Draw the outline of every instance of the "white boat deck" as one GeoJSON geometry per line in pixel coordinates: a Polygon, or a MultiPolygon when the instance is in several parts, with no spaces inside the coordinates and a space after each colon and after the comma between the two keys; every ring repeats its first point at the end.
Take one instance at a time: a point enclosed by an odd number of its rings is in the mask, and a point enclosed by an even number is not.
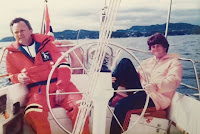
{"type": "MultiPolygon", "coordinates": [[[[199,101],[187,96],[183,95],[179,93],[176,93],[173,99],[172,105],[169,109],[169,119],[171,119],[176,125],[178,127],[183,131],[183,130],[190,133],[191,134],[199,134],[200,130],[200,115],[199,113],[200,109],[200,105],[199,101]]],[[[22,108],[25,104],[25,97],[28,92],[24,85],[16,84],[14,85],[8,86],[0,90],[0,96],[7,94],[7,111],[10,116],[7,120],[1,114],[0,117],[0,133],[3,133],[3,125],[14,119],[18,114],[14,115],[13,114],[14,107],[12,105],[19,101],[22,108]]],[[[53,109],[53,111],[58,120],[67,130],[71,131],[72,129],[71,120],[68,118],[64,109],[60,107],[58,107],[53,109]]],[[[72,82],[81,90],[82,85],[87,81],[87,75],[77,74],[76,75],[72,75],[72,82]]],[[[66,133],[59,127],[53,119],[50,113],[48,118],[52,129],[52,133],[55,134],[62,134],[66,133]]],[[[107,113],[106,122],[106,134],[109,134],[110,124],[112,116],[112,115],[108,109],[107,113]]],[[[24,127],[25,134],[29,134],[30,132],[26,125],[24,127]]],[[[177,133],[179,132],[171,127],[170,132],[171,133],[177,133]]],[[[92,131],[92,115],[91,113],[90,122],[90,128],[92,131]]],[[[132,133],[131,131],[131,134],[134,132],[134,128],[132,133]]],[[[144,129],[144,125],[142,128],[144,129]]],[[[166,133],[166,131],[163,132],[166,133]]],[[[133,121],[132,119],[131,122],[133,121]]]]}

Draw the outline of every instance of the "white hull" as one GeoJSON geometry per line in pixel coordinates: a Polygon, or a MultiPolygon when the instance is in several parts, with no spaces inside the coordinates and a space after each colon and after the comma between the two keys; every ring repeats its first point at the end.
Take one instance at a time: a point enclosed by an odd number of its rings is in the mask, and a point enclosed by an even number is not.
{"type": "Polygon", "coordinates": [[[176,93],[173,98],[172,103],[172,104],[169,109],[169,119],[171,119],[176,125],[178,127],[184,131],[189,133],[190,134],[199,134],[200,132],[200,113],[199,115],[200,107],[200,101],[197,100],[191,97],[189,97],[185,95],[178,93],[176,93]]]}
{"type": "MultiPolygon", "coordinates": [[[[200,131],[200,113],[199,115],[200,107],[200,102],[190,97],[183,95],[177,92],[174,96],[172,103],[168,111],[169,119],[171,119],[176,125],[178,127],[185,131],[190,133],[191,134],[198,134],[200,131]]],[[[14,109],[13,104],[17,103],[15,102],[20,102],[20,106],[23,107],[25,103],[25,97],[28,91],[25,87],[19,84],[15,84],[15,85],[8,86],[4,88],[0,89],[0,96],[4,95],[5,93],[7,96],[7,100],[6,109],[10,117],[6,120],[2,114],[0,116],[0,133],[4,133],[3,127],[5,124],[9,124],[8,122],[13,120],[19,113],[15,115],[13,115],[13,111],[14,109]]],[[[72,129],[71,121],[67,116],[64,109],[59,107],[53,109],[58,120],[66,129],[71,131],[72,129]]],[[[77,75],[72,75],[72,82],[74,82],[77,87],[81,90],[81,85],[84,84],[84,79],[85,81],[88,79],[85,79],[86,75],[79,74],[77,75]]],[[[52,132],[54,134],[60,134],[65,133],[56,123],[53,119],[50,113],[48,118],[51,126],[52,132]]],[[[109,134],[110,123],[111,121],[112,115],[109,110],[107,110],[106,125],[106,134],[109,134]]],[[[24,125],[25,127],[26,134],[30,133],[30,132],[26,125],[24,125]]],[[[92,131],[92,115],[90,118],[90,128],[92,131]]],[[[166,124],[164,120],[158,120],[157,122],[161,121],[165,124],[166,124]]],[[[145,129],[144,125],[140,127],[145,130],[145,129]]],[[[145,128],[149,131],[151,129],[149,128],[145,128]]],[[[133,133],[136,129],[133,128],[133,133]]],[[[140,128],[136,126],[135,126],[136,128],[140,128]]],[[[166,133],[166,131],[163,132],[163,133],[166,133]]],[[[160,133],[162,133],[162,132],[161,130],[160,133]]]]}

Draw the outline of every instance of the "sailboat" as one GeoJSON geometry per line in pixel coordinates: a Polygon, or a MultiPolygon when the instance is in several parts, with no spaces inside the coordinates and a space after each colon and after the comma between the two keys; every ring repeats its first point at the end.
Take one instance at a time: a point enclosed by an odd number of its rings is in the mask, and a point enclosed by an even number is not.
{"type": "MultiPolygon", "coordinates": [[[[128,55],[140,65],[140,60],[136,57],[134,53],[137,52],[149,54],[149,52],[132,48],[127,48],[115,43],[109,42],[111,36],[112,30],[119,6],[120,6],[120,0],[111,0],[110,4],[106,10],[102,15],[100,34],[98,42],[91,42],[91,43],[75,45],[67,41],[55,41],[56,46],[64,53],[58,60],[52,68],[52,71],[50,72],[47,84],[47,100],[50,110],[48,119],[50,123],[51,129],[53,134],[61,134],[68,133],[76,134],[81,133],[81,125],[85,122],[84,117],[89,114],[90,118],[90,129],[93,134],[109,134],[111,120],[114,115],[113,113],[114,107],[110,107],[108,104],[109,100],[115,92],[112,88],[111,83],[111,74],[107,72],[99,72],[105,59],[110,67],[112,71],[117,62],[124,53],[128,55]],[[79,93],[84,95],[81,105],[83,107],[79,113],[79,117],[74,128],[72,128],[71,120],[67,117],[65,109],[58,107],[51,109],[48,99],[50,95],[57,95],[49,93],[49,85],[52,74],[60,60],[67,57],[70,59],[73,72],[71,80],[77,87],[80,91],[79,93]]],[[[171,105],[166,111],[157,111],[154,109],[147,109],[146,107],[134,113],[129,113],[126,120],[129,123],[121,124],[124,130],[124,134],[163,134],[179,132],[193,134],[198,134],[200,131],[199,124],[200,126],[200,115],[198,114],[200,110],[200,104],[199,100],[187,95],[176,92],[171,105]]],[[[6,134],[13,133],[11,134],[23,133],[27,134],[31,133],[29,129],[23,120],[23,109],[26,103],[25,99],[28,92],[26,86],[19,84],[12,85],[0,88],[0,133],[6,134]]],[[[197,87],[195,87],[182,83],[182,85],[200,92],[199,82],[195,63],[192,59],[178,58],[181,60],[187,61],[192,63],[197,87]]],[[[169,8],[166,26],[165,36],[167,36],[168,24],[169,24],[172,0],[171,0],[169,8]]],[[[50,26],[49,23],[45,23],[46,25],[50,26]]],[[[48,30],[47,35],[50,31],[50,27],[48,30]]],[[[146,103],[148,105],[148,97],[146,103]]],[[[75,92],[70,94],[76,94],[75,92]]]]}

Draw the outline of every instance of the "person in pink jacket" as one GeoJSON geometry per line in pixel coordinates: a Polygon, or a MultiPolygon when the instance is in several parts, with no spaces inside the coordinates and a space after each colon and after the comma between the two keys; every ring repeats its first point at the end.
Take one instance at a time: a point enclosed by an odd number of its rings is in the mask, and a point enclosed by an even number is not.
{"type": "MultiPolygon", "coordinates": [[[[113,73],[113,85],[114,89],[118,89],[122,88],[129,89],[144,89],[144,91],[139,92],[132,94],[124,95],[124,98],[119,95],[120,94],[115,94],[115,95],[110,102],[115,106],[114,112],[122,126],[127,112],[130,110],[139,109],[143,108],[146,100],[147,94],[150,96],[148,107],[154,107],[158,110],[165,109],[171,104],[172,98],[176,90],[179,86],[182,78],[182,65],[179,60],[177,55],[167,54],[169,46],[168,42],[164,35],[160,34],[161,33],[156,33],[149,38],[147,42],[150,50],[154,56],[153,57],[143,61],[136,71],[132,63],[129,59],[125,58],[121,60],[116,68],[113,73]],[[145,73],[147,77],[146,80],[145,73]]],[[[110,134],[120,134],[122,131],[114,117],[111,123],[110,134]]]]}

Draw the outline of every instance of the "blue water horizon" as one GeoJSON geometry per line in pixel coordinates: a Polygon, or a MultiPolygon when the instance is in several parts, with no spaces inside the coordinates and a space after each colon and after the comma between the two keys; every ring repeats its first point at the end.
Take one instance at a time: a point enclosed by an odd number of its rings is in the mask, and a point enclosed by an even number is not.
{"type": "MultiPolygon", "coordinates": [[[[167,38],[170,45],[168,54],[169,53],[173,53],[178,54],[182,58],[193,59],[191,60],[196,61],[195,65],[198,73],[198,78],[200,75],[200,62],[199,64],[200,58],[200,35],[182,35],[180,36],[168,36],[167,38]]],[[[110,42],[116,43],[121,45],[124,47],[132,47],[137,49],[141,49],[145,51],[148,51],[148,47],[146,42],[148,38],[149,37],[133,37],[129,38],[114,38],[110,39],[110,42]]],[[[197,87],[193,70],[192,65],[190,62],[182,61],[181,62],[183,65],[183,74],[182,83],[184,83],[192,86],[197,87]]],[[[191,90],[183,86],[180,86],[177,91],[182,93],[185,94],[189,94],[198,93],[198,91],[196,90],[191,90]]],[[[6,73],[5,55],[0,66],[0,75],[6,74],[7,72],[6,73]]],[[[0,78],[0,87],[4,87],[11,84],[8,79],[9,78],[0,78]]],[[[96,41],[99,41],[96,39],[83,39],[78,41],[80,45],[81,44],[88,43],[96,41]]],[[[0,53],[2,53],[2,49],[1,48],[8,46],[11,42],[0,42],[0,49],[0,53]]],[[[135,55],[141,60],[143,60],[148,58],[142,55],[135,55]]],[[[71,40],[72,42],[77,43],[77,41],[75,40],[71,40]]]]}

